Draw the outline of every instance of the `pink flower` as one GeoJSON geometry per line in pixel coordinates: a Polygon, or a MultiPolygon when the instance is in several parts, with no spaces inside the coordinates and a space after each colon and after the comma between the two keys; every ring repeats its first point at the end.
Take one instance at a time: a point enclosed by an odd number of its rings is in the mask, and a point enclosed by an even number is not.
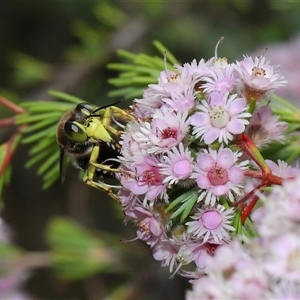
{"type": "Polygon", "coordinates": [[[139,143],[139,146],[147,151],[147,153],[155,153],[155,154],[163,152],[179,144],[186,136],[188,132],[189,126],[188,112],[175,112],[166,107],[162,107],[162,110],[157,110],[153,116],[152,120],[149,122],[144,122],[140,121],[138,130],[132,134],[132,138],[139,143]]]}
{"type": "Polygon", "coordinates": [[[288,122],[279,121],[279,116],[273,115],[270,106],[262,106],[254,112],[250,120],[250,124],[247,127],[246,131],[247,133],[258,148],[261,148],[273,141],[282,141],[285,139],[284,132],[288,127],[288,122]]]}
{"type": "Polygon", "coordinates": [[[186,150],[181,142],[178,147],[179,148],[175,147],[165,153],[165,155],[161,157],[160,162],[158,165],[160,168],[160,173],[165,176],[164,183],[175,184],[179,183],[185,185],[189,185],[189,181],[194,183],[194,180],[191,180],[190,177],[193,171],[193,165],[194,167],[193,159],[190,152],[186,147],[186,150]]]}
{"type": "Polygon", "coordinates": [[[170,241],[166,239],[161,239],[155,246],[152,251],[153,251],[153,256],[155,260],[160,261],[162,266],[164,267],[168,265],[171,273],[177,264],[176,259],[178,252],[178,246],[173,245],[170,241]]]}
{"type": "Polygon", "coordinates": [[[146,151],[145,150],[141,148],[140,144],[133,137],[134,133],[138,131],[139,127],[137,122],[131,122],[127,124],[127,132],[121,136],[122,141],[121,142],[122,146],[121,151],[122,156],[120,158],[121,161],[127,165],[133,162],[140,161],[143,157],[147,155],[146,151]]]}
{"type": "Polygon", "coordinates": [[[170,97],[166,98],[166,97],[162,98],[162,102],[167,106],[173,110],[177,112],[178,111],[189,111],[195,108],[196,104],[195,94],[193,86],[186,86],[183,92],[174,91],[170,92],[170,97]]]}
{"type": "Polygon", "coordinates": [[[253,259],[248,253],[245,248],[241,246],[240,242],[235,240],[230,244],[225,244],[217,248],[214,256],[208,257],[208,264],[206,268],[207,276],[201,278],[193,283],[193,291],[188,293],[191,295],[187,299],[242,299],[240,300],[264,299],[264,296],[268,289],[269,278],[259,262],[253,259]]]}
{"type": "Polygon", "coordinates": [[[144,119],[153,117],[156,109],[160,109],[163,105],[167,106],[169,110],[182,111],[192,110],[196,104],[194,87],[196,82],[193,73],[193,67],[187,63],[182,66],[177,65],[173,66],[179,71],[175,72],[166,69],[160,73],[157,84],[150,84],[148,88],[144,91],[142,99],[134,99],[134,114],[137,118],[144,119]]]}
{"type": "Polygon", "coordinates": [[[235,269],[227,283],[232,291],[232,298],[235,299],[251,300],[256,299],[262,299],[267,290],[268,290],[269,278],[262,268],[261,264],[257,261],[250,259],[245,261],[241,260],[235,265],[235,269]]]}
{"type": "MultiPolygon", "coordinates": [[[[124,210],[128,209],[130,207],[134,206],[136,202],[138,202],[139,199],[137,195],[134,194],[129,190],[125,188],[121,188],[117,194],[117,196],[120,200],[122,206],[124,210]]],[[[117,174],[118,179],[121,181],[121,176],[119,176],[119,178],[117,174]]]]}
{"type": "Polygon", "coordinates": [[[298,282],[292,282],[287,280],[283,280],[277,281],[279,280],[273,280],[271,284],[271,289],[266,294],[266,299],[282,299],[286,300],[299,299],[300,291],[300,286],[298,282]]]}
{"type": "Polygon", "coordinates": [[[193,235],[197,239],[201,238],[203,241],[203,243],[210,242],[216,243],[220,243],[221,241],[230,239],[229,231],[234,231],[235,229],[230,224],[233,218],[234,214],[234,209],[232,208],[225,210],[225,207],[221,205],[217,205],[217,207],[198,209],[198,212],[194,216],[190,217],[195,220],[186,223],[187,227],[187,232],[193,235]]]}
{"type": "Polygon", "coordinates": [[[282,161],[275,162],[265,160],[273,174],[285,178],[281,187],[271,186],[274,178],[255,171],[244,174],[249,162],[245,159],[247,152],[255,161],[260,159],[254,149],[243,147],[240,142],[240,135],[246,132],[257,146],[263,146],[272,141],[282,141],[287,124],[274,115],[268,106],[257,108],[251,116],[247,105],[251,102],[251,114],[255,106],[254,102],[285,83],[275,66],[271,66],[263,57],[252,58],[246,57],[235,65],[228,63],[226,58],[218,58],[217,51],[221,38],[216,47],[215,56],[209,60],[174,66],[175,71],[165,70],[161,72],[157,84],[152,84],[144,91],[143,99],[136,99],[132,107],[136,120],[125,125],[121,142],[120,169],[125,171],[115,175],[123,185],[118,194],[127,222],[132,221],[138,226],[135,239],[141,239],[150,246],[155,259],[161,262],[162,266],[168,266],[173,275],[178,273],[194,280],[193,291],[187,294],[187,299],[265,299],[267,295],[275,295],[274,282],[283,282],[285,274],[289,281],[299,281],[300,243],[298,238],[300,234],[300,177],[290,179],[300,174],[298,169],[292,168],[282,161]],[[239,223],[241,210],[257,195],[260,207],[243,224],[239,223]],[[239,202],[247,189],[252,192],[239,202]],[[234,229],[240,239],[232,239],[234,229]],[[234,152],[239,146],[243,152],[234,152]],[[255,227],[250,226],[253,219],[255,227]],[[248,181],[247,188],[244,181],[248,181]]]}
{"type": "Polygon", "coordinates": [[[240,182],[241,183],[244,178],[243,170],[248,161],[245,161],[239,165],[237,163],[238,158],[242,153],[234,152],[228,148],[220,148],[219,151],[209,149],[200,154],[197,158],[198,168],[192,176],[196,178],[198,186],[202,189],[198,201],[202,201],[205,197],[205,204],[213,206],[220,196],[227,195],[232,203],[234,200],[232,192],[238,195],[242,194],[240,182]]]}
{"type": "MultiPolygon", "coordinates": [[[[216,250],[221,244],[215,244],[207,242],[206,243],[200,242],[198,243],[194,243],[194,244],[191,248],[193,252],[194,256],[194,261],[197,267],[198,271],[202,270],[202,276],[204,274],[206,273],[206,269],[214,258],[214,254],[216,250]]],[[[201,275],[199,271],[197,275],[197,273],[194,274],[197,276],[201,275]]]]}
{"type": "Polygon", "coordinates": [[[143,158],[143,161],[134,163],[130,166],[131,170],[136,173],[136,179],[126,176],[121,177],[121,182],[124,187],[129,190],[136,195],[141,195],[145,194],[145,201],[149,200],[151,202],[155,201],[158,197],[162,197],[167,202],[166,188],[166,184],[163,184],[164,176],[159,173],[158,161],[153,157],[147,156],[143,158]]]}
{"type": "Polygon", "coordinates": [[[277,164],[274,162],[270,160],[265,160],[267,164],[270,168],[271,169],[273,174],[277,176],[281,177],[284,179],[293,178],[299,176],[300,176],[300,169],[292,167],[285,162],[286,161],[279,160],[278,159],[277,164]]]}
{"type": "Polygon", "coordinates": [[[256,226],[257,230],[261,237],[268,238],[276,237],[279,235],[284,235],[288,232],[293,233],[300,234],[299,228],[300,218],[300,175],[294,179],[285,180],[281,186],[274,187],[268,197],[269,198],[263,198],[263,206],[252,214],[254,223],[256,226]]]}
{"type": "Polygon", "coordinates": [[[265,255],[264,266],[266,271],[272,276],[276,278],[280,278],[288,280],[295,281],[299,282],[300,274],[300,242],[298,234],[291,233],[287,233],[284,235],[279,236],[271,241],[265,249],[267,248],[269,252],[265,255]]]}
{"type": "Polygon", "coordinates": [[[191,63],[183,63],[185,64],[181,67],[182,66],[177,66],[177,67],[179,71],[186,70],[186,73],[188,70],[188,73],[192,75],[193,81],[195,84],[199,81],[201,81],[203,76],[205,76],[209,74],[209,66],[210,68],[213,64],[214,58],[209,59],[211,60],[206,61],[203,59],[201,59],[198,63],[195,58],[191,63]]]}
{"type": "Polygon", "coordinates": [[[219,278],[215,277],[205,276],[193,282],[192,289],[193,290],[188,290],[186,294],[186,300],[198,300],[207,299],[212,300],[229,299],[229,296],[226,290],[225,283],[219,278]]]}
{"type": "Polygon", "coordinates": [[[138,226],[137,235],[138,238],[146,242],[152,248],[157,242],[163,233],[162,225],[155,215],[155,212],[138,205],[125,211],[126,216],[137,221],[136,224],[138,226]]]}
{"type": "Polygon", "coordinates": [[[210,144],[217,140],[220,143],[224,143],[228,144],[229,141],[233,139],[233,135],[242,133],[245,129],[245,125],[249,123],[247,119],[252,115],[246,112],[247,108],[245,98],[237,98],[237,94],[231,95],[227,93],[223,94],[217,93],[213,93],[211,96],[210,102],[203,100],[197,107],[200,111],[191,116],[191,125],[194,126],[193,133],[196,138],[201,137],[204,141],[205,144],[210,144]]]}
{"type": "Polygon", "coordinates": [[[209,93],[218,92],[222,94],[227,93],[225,92],[231,93],[234,91],[235,87],[236,78],[236,74],[234,69],[232,65],[228,65],[224,68],[221,68],[217,67],[209,69],[209,73],[201,79],[205,82],[202,86],[202,89],[203,87],[205,93],[209,93]]]}
{"type": "MultiPolygon", "coordinates": [[[[281,72],[287,80],[286,86],[282,88],[281,87],[276,91],[276,95],[279,95],[284,98],[290,100],[295,106],[299,107],[300,90],[299,86],[300,78],[299,70],[300,66],[300,54],[299,50],[300,46],[300,35],[297,34],[289,40],[279,43],[266,45],[268,46],[267,54],[270,61],[275,61],[280,62],[280,70],[281,72]]],[[[255,53],[262,53],[263,49],[258,49],[255,53]]]]}
{"type": "Polygon", "coordinates": [[[249,260],[249,255],[246,249],[245,245],[241,245],[240,241],[233,239],[229,244],[225,243],[216,247],[215,252],[214,250],[214,255],[209,257],[206,269],[207,273],[215,272],[219,272],[225,274],[233,270],[235,265],[241,260],[249,260]],[[226,260],[223,258],[226,257],[226,260]]]}
{"type": "Polygon", "coordinates": [[[241,88],[244,94],[248,101],[249,101],[253,98],[258,100],[262,97],[268,92],[270,92],[286,84],[286,82],[280,74],[276,70],[278,66],[274,66],[269,64],[269,62],[265,62],[265,57],[263,56],[253,58],[247,56],[241,61],[237,61],[235,69],[239,74],[241,78],[240,81],[241,88]]]}
{"type": "Polygon", "coordinates": [[[144,94],[142,99],[134,99],[133,104],[134,109],[133,114],[136,118],[141,119],[146,119],[151,118],[156,110],[156,109],[160,108],[163,104],[161,100],[161,96],[153,95],[151,95],[151,90],[148,89],[144,91],[144,94]]]}

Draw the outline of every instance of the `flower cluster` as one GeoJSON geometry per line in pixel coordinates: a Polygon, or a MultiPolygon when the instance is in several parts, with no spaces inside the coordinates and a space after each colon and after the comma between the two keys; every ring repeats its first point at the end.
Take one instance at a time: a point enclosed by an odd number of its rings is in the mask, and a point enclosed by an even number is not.
{"type": "Polygon", "coordinates": [[[218,58],[216,53],[213,58],[174,66],[174,71],[166,69],[161,72],[157,84],[150,84],[143,94],[143,98],[135,100],[132,109],[136,120],[128,123],[121,141],[122,147],[120,161],[124,174],[119,176],[122,187],[118,194],[125,214],[125,222],[133,222],[137,227],[137,239],[141,239],[150,246],[154,258],[169,268],[173,274],[177,272],[191,278],[202,278],[216,250],[224,247],[231,242],[233,236],[241,233],[240,226],[249,215],[241,219],[241,215],[245,214],[258,197],[256,191],[262,191],[265,187],[281,183],[281,175],[273,174],[269,166],[257,153],[262,148],[274,141],[283,141],[287,124],[272,114],[272,110],[263,99],[268,100],[268,94],[285,84],[283,77],[278,73],[277,68],[266,61],[264,56],[252,58],[247,56],[242,60],[235,63],[228,63],[226,58],[218,58]],[[135,176],[126,176],[129,172],[135,176]],[[183,267],[189,265],[188,271],[183,267]]]}
{"type": "Polygon", "coordinates": [[[274,188],[269,196],[263,200],[264,206],[257,210],[253,214],[254,223],[260,238],[245,241],[243,246],[237,240],[218,248],[215,253],[214,257],[209,257],[210,261],[207,268],[207,276],[201,278],[194,281],[193,290],[187,292],[186,300],[198,299],[299,299],[300,291],[300,242],[299,238],[300,230],[300,193],[299,189],[300,181],[300,176],[294,179],[285,181],[282,186],[274,188]]]}

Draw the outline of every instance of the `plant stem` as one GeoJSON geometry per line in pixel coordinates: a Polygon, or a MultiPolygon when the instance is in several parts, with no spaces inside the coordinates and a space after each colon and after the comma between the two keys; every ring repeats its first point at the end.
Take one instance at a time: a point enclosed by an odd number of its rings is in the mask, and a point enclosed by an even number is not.
{"type": "Polygon", "coordinates": [[[2,104],[12,111],[18,114],[21,114],[26,112],[26,110],[17,105],[5,98],[1,96],[0,97],[0,103],[2,104]]]}

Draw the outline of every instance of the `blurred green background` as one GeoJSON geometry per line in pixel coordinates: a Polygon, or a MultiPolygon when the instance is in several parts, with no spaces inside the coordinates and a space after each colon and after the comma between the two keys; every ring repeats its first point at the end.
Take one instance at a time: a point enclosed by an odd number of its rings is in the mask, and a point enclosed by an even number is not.
{"type": "MultiPolygon", "coordinates": [[[[285,42],[300,32],[300,1],[239,0],[233,1],[50,1],[20,1],[0,1],[0,94],[17,102],[28,100],[52,100],[46,91],[53,89],[73,94],[97,105],[114,102],[106,94],[114,88],[106,81],[118,74],[106,68],[107,63],[119,61],[115,51],[121,48],[137,53],[157,54],[152,44],[152,40],[159,40],[182,62],[189,62],[195,59],[208,59],[214,55],[215,45],[222,35],[225,39],[218,49],[218,55],[232,61],[272,43],[285,42]]],[[[19,147],[13,161],[13,170],[11,182],[4,192],[2,215],[15,232],[14,241],[19,245],[30,251],[41,251],[49,249],[44,238],[45,227],[50,218],[58,215],[69,216],[93,231],[106,231],[112,234],[114,243],[119,243],[119,239],[132,239],[135,235],[135,228],[123,225],[123,216],[119,208],[102,193],[87,186],[78,180],[77,174],[70,168],[67,172],[67,178],[64,185],[57,183],[47,191],[41,190],[42,182],[35,173],[36,169],[25,169],[28,146],[19,147]]],[[[178,276],[173,280],[169,280],[168,270],[160,268],[160,263],[153,260],[149,248],[139,241],[128,244],[120,244],[127,262],[127,271],[119,274],[99,275],[78,282],[63,282],[57,279],[51,270],[39,269],[27,280],[25,288],[37,299],[103,299],[114,283],[119,286],[126,284],[131,287],[130,292],[122,294],[127,299],[183,299],[185,291],[188,286],[187,280],[178,276]]],[[[1,143],[11,136],[12,130],[4,128],[0,133],[1,143]]],[[[11,114],[1,106],[0,113],[2,117],[11,114]]],[[[123,105],[127,106],[131,103],[124,101],[123,105]]]]}

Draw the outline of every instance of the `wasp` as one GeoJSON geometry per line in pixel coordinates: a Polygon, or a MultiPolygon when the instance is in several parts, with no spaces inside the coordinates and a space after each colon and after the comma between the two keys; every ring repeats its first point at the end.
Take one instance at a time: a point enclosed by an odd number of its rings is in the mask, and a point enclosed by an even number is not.
{"type": "Polygon", "coordinates": [[[60,151],[60,177],[63,182],[63,162],[65,154],[69,156],[73,159],[73,165],[78,168],[84,171],[83,181],[89,185],[105,192],[115,200],[119,201],[118,197],[112,191],[116,186],[107,184],[101,180],[107,176],[111,176],[116,173],[124,172],[118,168],[119,164],[116,159],[120,153],[120,146],[117,139],[124,131],[116,129],[116,125],[121,126],[117,119],[128,121],[136,119],[131,114],[115,106],[107,106],[96,108],[88,103],[80,103],[73,109],[64,114],[58,124],[56,136],[60,151]]]}

